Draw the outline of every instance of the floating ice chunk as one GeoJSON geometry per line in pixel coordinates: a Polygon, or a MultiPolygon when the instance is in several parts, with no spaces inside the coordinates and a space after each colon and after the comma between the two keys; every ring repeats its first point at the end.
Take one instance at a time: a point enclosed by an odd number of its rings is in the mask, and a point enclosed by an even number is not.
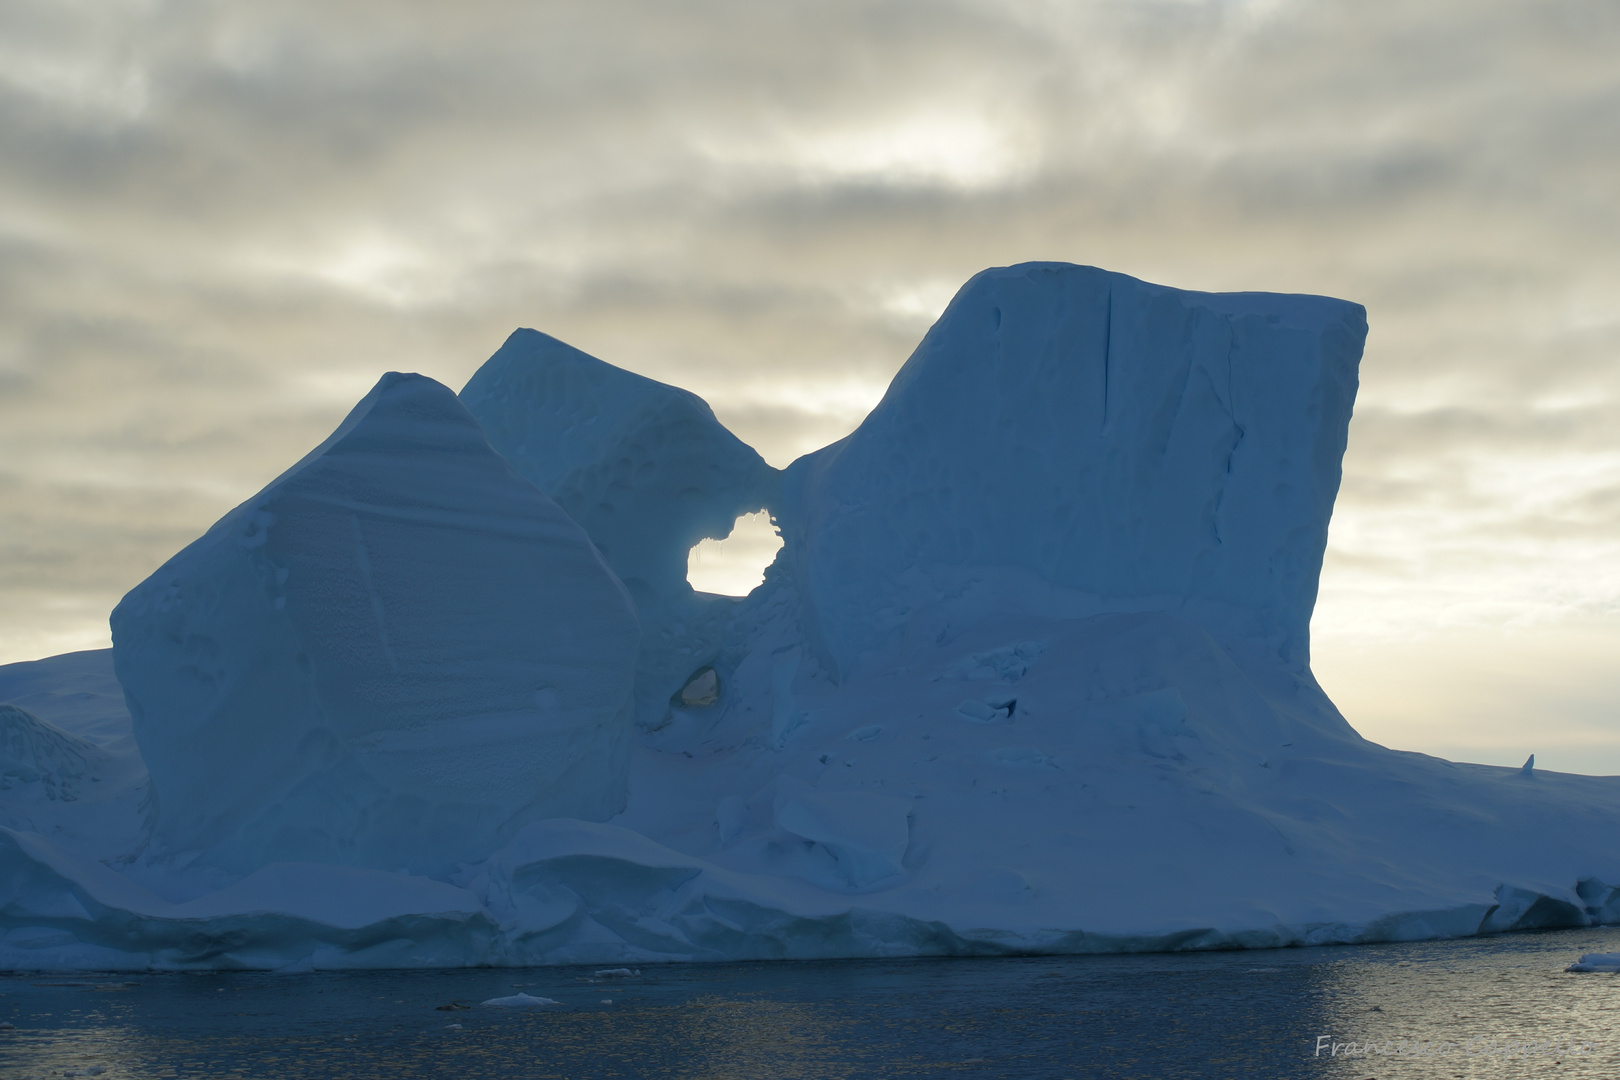
{"type": "Polygon", "coordinates": [[[528,1008],[561,1005],[558,1001],[544,997],[532,996],[526,993],[521,992],[514,995],[485,1000],[482,1005],[487,1007],[506,1008],[528,1008]]]}
{"type": "Polygon", "coordinates": [[[1620,973],[1620,953],[1592,953],[1584,954],[1574,963],[1567,966],[1565,970],[1569,972],[1609,972],[1620,973]]]}
{"type": "Polygon", "coordinates": [[[849,732],[845,737],[847,741],[864,742],[871,741],[883,734],[885,728],[879,724],[872,724],[856,728],[849,732]]]}
{"type": "Polygon", "coordinates": [[[777,825],[788,832],[823,846],[833,857],[843,878],[853,887],[861,888],[902,872],[904,856],[909,845],[911,803],[874,792],[804,790],[779,799],[774,811],[777,825]]]}
{"type": "Polygon", "coordinates": [[[619,968],[601,969],[594,972],[593,979],[620,979],[638,977],[642,974],[639,969],[633,969],[626,967],[617,967],[619,968]]]}
{"type": "Polygon", "coordinates": [[[244,872],[273,861],[330,862],[394,869],[439,870],[486,855],[527,822],[552,815],[604,819],[623,807],[638,631],[632,603],[580,528],[542,493],[513,473],[450,390],[425,377],[390,373],[360,402],[328,440],[131,591],[112,614],[114,659],[156,795],[158,840],[171,851],[205,850],[212,862],[244,872]]]}

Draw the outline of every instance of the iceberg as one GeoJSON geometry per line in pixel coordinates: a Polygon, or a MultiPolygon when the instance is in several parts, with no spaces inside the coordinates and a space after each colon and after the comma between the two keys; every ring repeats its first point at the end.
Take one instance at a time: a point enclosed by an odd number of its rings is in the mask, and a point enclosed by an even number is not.
{"type": "Polygon", "coordinates": [[[1413,940],[1620,923],[1620,778],[1453,763],[1368,743],[1341,715],[1310,674],[1309,626],[1367,326],[1360,306],[1320,297],[1182,292],[1094,268],[1041,262],[987,271],[969,280],[856,431],[776,473],[690,394],[617,369],[532,330],[517,332],[457,396],[422,376],[388,375],[326,442],[129,593],[113,614],[114,648],[0,669],[0,967],[15,969],[333,968],[592,964],[603,978],[650,962],[1170,950],[1413,940]],[[740,600],[695,593],[682,577],[687,549],[760,507],[771,511],[785,543],[760,588],[740,600]]]}
{"type": "Polygon", "coordinates": [[[1612,953],[1606,954],[1600,953],[1582,954],[1578,959],[1565,968],[1566,972],[1581,973],[1601,972],[1615,974],[1620,973],[1620,954],[1612,953]]]}
{"type": "Polygon", "coordinates": [[[558,1001],[549,998],[533,996],[522,992],[517,994],[485,1000],[482,1004],[487,1007],[506,1008],[529,1008],[559,1005],[558,1001]]]}

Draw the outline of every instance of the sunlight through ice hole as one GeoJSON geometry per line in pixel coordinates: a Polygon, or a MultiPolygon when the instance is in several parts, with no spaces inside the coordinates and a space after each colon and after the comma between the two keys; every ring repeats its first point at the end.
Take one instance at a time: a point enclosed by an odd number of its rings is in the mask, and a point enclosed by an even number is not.
{"type": "Polygon", "coordinates": [[[738,517],[729,536],[723,540],[703,539],[689,552],[687,581],[699,592],[731,596],[744,596],[762,583],[764,570],[774,559],[783,541],[771,523],[768,512],[760,511],[738,517]]]}

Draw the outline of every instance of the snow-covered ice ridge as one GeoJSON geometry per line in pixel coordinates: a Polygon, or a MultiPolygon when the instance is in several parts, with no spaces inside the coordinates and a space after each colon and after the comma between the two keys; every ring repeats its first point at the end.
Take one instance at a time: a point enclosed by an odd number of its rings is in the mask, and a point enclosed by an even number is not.
{"type": "Polygon", "coordinates": [[[0,667],[0,965],[11,969],[332,968],[1159,950],[1417,939],[1619,921],[1620,780],[1452,763],[1367,743],[1344,721],[1309,673],[1308,628],[1367,324],[1359,306],[1319,297],[1183,292],[1069,264],[1030,264],[981,272],[963,288],[860,428],[777,473],[690,394],[622,371],[535,331],[519,330],[457,396],[423,376],[387,374],[329,439],[131,591],[113,614],[114,649],[0,667]],[[687,548],[762,507],[778,522],[785,544],[761,587],[740,600],[693,593],[682,574],[687,548]]]}

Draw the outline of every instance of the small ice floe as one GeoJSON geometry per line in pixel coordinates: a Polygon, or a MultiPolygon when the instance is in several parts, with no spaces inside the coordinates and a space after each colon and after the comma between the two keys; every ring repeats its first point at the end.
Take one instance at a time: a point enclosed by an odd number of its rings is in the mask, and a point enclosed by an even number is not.
{"type": "Polygon", "coordinates": [[[1594,953],[1582,955],[1577,962],[1570,964],[1565,970],[1569,972],[1601,972],[1620,973],[1620,953],[1594,953]]]}
{"type": "Polygon", "coordinates": [[[640,970],[626,967],[608,969],[599,969],[593,974],[593,979],[619,979],[637,977],[641,975],[640,970]]]}
{"type": "Polygon", "coordinates": [[[612,1005],[613,1003],[612,999],[601,999],[600,1004],[605,1005],[612,1005]]]}
{"type": "Polygon", "coordinates": [[[452,1030],[456,1031],[463,1030],[463,1025],[459,1023],[453,1023],[444,1025],[444,1030],[452,1030]]]}
{"type": "Polygon", "coordinates": [[[509,996],[489,999],[481,1003],[487,1007],[510,1008],[525,1008],[560,1005],[560,1002],[548,998],[534,996],[522,992],[509,996]]]}
{"type": "Polygon", "coordinates": [[[16,1026],[9,1022],[0,1021],[0,1030],[16,1030],[16,1026]]]}

